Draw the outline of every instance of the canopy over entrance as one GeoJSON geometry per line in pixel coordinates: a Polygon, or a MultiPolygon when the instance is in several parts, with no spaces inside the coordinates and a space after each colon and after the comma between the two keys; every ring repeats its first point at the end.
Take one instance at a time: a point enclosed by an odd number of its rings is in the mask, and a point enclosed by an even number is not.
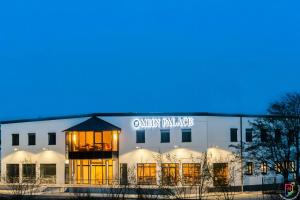
{"type": "Polygon", "coordinates": [[[95,131],[93,132],[100,131],[116,131],[116,130],[120,131],[122,129],[118,127],[99,118],[95,116],[94,116],[85,121],[76,125],[65,130],[64,131],[64,132],[79,131],[95,131]]]}

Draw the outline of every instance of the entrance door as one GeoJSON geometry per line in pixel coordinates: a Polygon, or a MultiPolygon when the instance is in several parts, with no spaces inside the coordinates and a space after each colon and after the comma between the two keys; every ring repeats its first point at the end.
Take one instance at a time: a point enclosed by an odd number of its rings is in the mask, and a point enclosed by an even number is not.
{"type": "Polygon", "coordinates": [[[76,183],[79,184],[92,184],[99,185],[112,184],[113,178],[113,170],[112,160],[74,160],[72,161],[74,168],[75,166],[76,183]]]}

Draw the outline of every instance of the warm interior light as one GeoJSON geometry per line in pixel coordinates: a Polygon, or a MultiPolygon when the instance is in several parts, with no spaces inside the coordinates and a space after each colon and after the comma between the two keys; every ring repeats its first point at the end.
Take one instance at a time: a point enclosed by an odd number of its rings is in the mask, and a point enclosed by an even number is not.
{"type": "Polygon", "coordinates": [[[113,140],[115,140],[115,142],[118,138],[117,132],[114,132],[113,135],[113,140]]]}
{"type": "Polygon", "coordinates": [[[73,143],[76,143],[77,137],[76,139],[76,134],[73,134],[73,143]]]}
{"type": "Polygon", "coordinates": [[[18,151],[18,148],[14,148],[14,151],[18,151]]]}

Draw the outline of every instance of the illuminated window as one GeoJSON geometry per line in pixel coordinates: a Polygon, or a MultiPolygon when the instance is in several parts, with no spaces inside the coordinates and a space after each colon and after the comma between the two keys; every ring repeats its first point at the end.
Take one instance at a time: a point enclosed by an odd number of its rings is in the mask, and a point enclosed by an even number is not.
{"type": "Polygon", "coordinates": [[[137,130],[136,133],[136,143],[145,143],[145,130],[137,130]]]}
{"type": "Polygon", "coordinates": [[[175,163],[163,163],[162,165],[161,163],[162,175],[162,184],[165,185],[177,185],[179,178],[179,164],[175,163]]]}
{"type": "Polygon", "coordinates": [[[252,134],[253,130],[251,129],[246,129],[246,142],[252,142],[252,134]]]}
{"type": "Polygon", "coordinates": [[[112,131],[104,131],[103,134],[103,147],[104,151],[111,151],[112,149],[112,131]]]}
{"type": "Polygon", "coordinates": [[[233,142],[237,142],[237,130],[239,130],[235,128],[231,128],[230,131],[230,141],[233,142]]]}
{"type": "Polygon", "coordinates": [[[147,163],[140,163],[138,164],[137,165],[137,172],[138,184],[147,185],[155,185],[156,183],[156,164],[154,163],[149,164],[147,163]]]}
{"type": "Polygon", "coordinates": [[[192,136],[191,133],[192,135],[191,129],[182,129],[182,142],[192,142],[192,136]]]}
{"type": "Polygon", "coordinates": [[[118,151],[118,147],[119,133],[118,131],[108,131],[98,132],[88,131],[84,132],[84,131],[79,132],[73,131],[75,132],[68,132],[66,137],[69,151],[72,152],[77,151],[81,152],[90,151],[118,151]]]}
{"type": "Polygon", "coordinates": [[[280,162],[276,162],[275,165],[275,171],[278,175],[279,174],[282,172],[281,167],[282,167],[280,162]]]}
{"type": "Polygon", "coordinates": [[[200,180],[200,168],[201,168],[199,163],[186,163],[182,164],[182,169],[183,183],[186,184],[198,184],[200,180]]]}
{"type": "Polygon", "coordinates": [[[253,175],[253,163],[251,162],[247,162],[246,165],[246,175],[253,175]]]}
{"type": "Polygon", "coordinates": [[[291,172],[295,172],[296,168],[295,167],[295,161],[286,161],[285,166],[287,166],[288,171],[291,172]]]}
{"type": "Polygon", "coordinates": [[[19,144],[19,134],[12,134],[12,146],[18,146],[19,144]]]}
{"type": "Polygon", "coordinates": [[[267,174],[268,168],[267,163],[266,162],[262,162],[261,167],[261,172],[263,175],[267,174]]]}
{"type": "Polygon", "coordinates": [[[170,130],[169,129],[167,130],[161,130],[161,143],[169,143],[170,141],[170,130]]]}

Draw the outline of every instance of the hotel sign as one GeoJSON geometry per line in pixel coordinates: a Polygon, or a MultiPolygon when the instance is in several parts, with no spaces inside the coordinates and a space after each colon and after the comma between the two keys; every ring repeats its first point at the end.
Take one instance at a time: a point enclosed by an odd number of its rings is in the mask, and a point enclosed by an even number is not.
{"type": "Polygon", "coordinates": [[[132,124],[134,128],[139,129],[158,128],[164,129],[165,128],[173,128],[177,127],[182,128],[189,128],[193,126],[194,124],[194,118],[190,117],[158,117],[160,118],[154,117],[156,118],[138,118],[133,120],[132,124]]]}

